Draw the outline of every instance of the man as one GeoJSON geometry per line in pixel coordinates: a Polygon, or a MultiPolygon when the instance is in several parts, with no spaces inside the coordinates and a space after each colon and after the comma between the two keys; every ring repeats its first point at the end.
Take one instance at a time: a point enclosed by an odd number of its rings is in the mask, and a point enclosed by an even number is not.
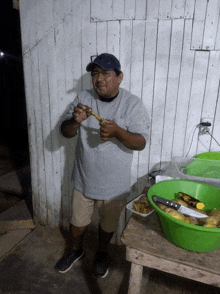
{"type": "Polygon", "coordinates": [[[121,212],[125,205],[130,192],[131,168],[133,150],[143,150],[148,139],[149,123],[146,110],[140,99],[119,87],[123,78],[120,63],[116,57],[110,54],[103,53],[88,64],[86,70],[91,73],[93,86],[92,90],[81,91],[71,105],[69,110],[62,120],[61,129],[62,134],[67,138],[71,138],[78,134],[73,175],[74,190],[73,195],[71,227],[71,233],[73,237],[73,242],[72,247],[68,254],[57,263],[58,270],[63,273],[69,270],[76,261],[82,258],[84,254],[82,243],[86,228],[91,221],[91,217],[93,212],[94,204],[98,206],[100,216],[99,235],[99,247],[95,257],[94,268],[96,276],[104,278],[108,273],[108,246],[113,235],[116,230],[121,212]],[[102,118],[100,122],[93,116],[93,112],[99,115],[102,118]]]}

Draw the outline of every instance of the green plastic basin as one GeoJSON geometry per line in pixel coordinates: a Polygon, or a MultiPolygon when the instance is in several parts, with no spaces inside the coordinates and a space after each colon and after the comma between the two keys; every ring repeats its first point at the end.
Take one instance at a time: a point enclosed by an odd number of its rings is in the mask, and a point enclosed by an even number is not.
{"type": "Polygon", "coordinates": [[[166,199],[171,200],[179,197],[178,192],[183,192],[199,200],[205,204],[204,210],[207,212],[215,208],[220,210],[220,189],[216,187],[206,184],[197,182],[180,180],[170,180],[157,183],[150,188],[148,192],[148,198],[150,202],[159,216],[163,231],[169,241],[177,246],[190,251],[199,252],[210,252],[220,248],[220,228],[208,228],[196,225],[189,224],[185,222],[172,217],[163,211],[156,205],[152,199],[152,195],[157,195],[166,199]]]}
{"type": "Polygon", "coordinates": [[[185,172],[187,175],[201,177],[205,178],[220,179],[220,152],[216,152],[210,151],[211,152],[207,152],[199,154],[194,156],[195,160],[185,168],[185,172]]]}
{"type": "Polygon", "coordinates": [[[194,158],[208,159],[215,160],[220,160],[220,152],[214,151],[209,151],[211,152],[206,152],[199,154],[195,155],[194,158]]]}

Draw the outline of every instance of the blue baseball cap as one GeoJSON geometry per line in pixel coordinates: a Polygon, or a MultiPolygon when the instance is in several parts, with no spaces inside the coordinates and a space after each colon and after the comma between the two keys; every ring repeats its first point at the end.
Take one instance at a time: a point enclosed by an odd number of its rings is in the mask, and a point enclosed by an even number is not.
{"type": "Polygon", "coordinates": [[[119,72],[121,72],[121,66],[119,61],[114,55],[106,53],[101,53],[103,54],[98,55],[95,59],[88,64],[86,68],[87,72],[89,72],[93,70],[96,65],[97,65],[106,70],[116,70],[119,72]]]}

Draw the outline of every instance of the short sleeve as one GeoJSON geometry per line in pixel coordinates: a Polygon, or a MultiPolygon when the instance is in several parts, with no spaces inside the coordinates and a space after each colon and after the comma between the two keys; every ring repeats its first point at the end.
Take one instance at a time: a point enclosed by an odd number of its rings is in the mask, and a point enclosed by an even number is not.
{"type": "Polygon", "coordinates": [[[143,135],[143,136],[148,142],[150,131],[150,121],[147,110],[145,106],[142,101],[138,98],[133,100],[135,101],[128,106],[127,121],[126,120],[127,128],[128,132],[137,133],[143,135]]]}

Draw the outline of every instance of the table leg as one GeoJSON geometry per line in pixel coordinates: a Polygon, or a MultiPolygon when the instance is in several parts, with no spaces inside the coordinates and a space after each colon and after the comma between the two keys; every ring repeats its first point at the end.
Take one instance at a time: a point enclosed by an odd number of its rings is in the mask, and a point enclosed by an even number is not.
{"type": "Polygon", "coordinates": [[[139,294],[140,292],[142,277],[143,270],[143,266],[133,263],[131,265],[130,277],[129,284],[128,294],[139,294]]]}

